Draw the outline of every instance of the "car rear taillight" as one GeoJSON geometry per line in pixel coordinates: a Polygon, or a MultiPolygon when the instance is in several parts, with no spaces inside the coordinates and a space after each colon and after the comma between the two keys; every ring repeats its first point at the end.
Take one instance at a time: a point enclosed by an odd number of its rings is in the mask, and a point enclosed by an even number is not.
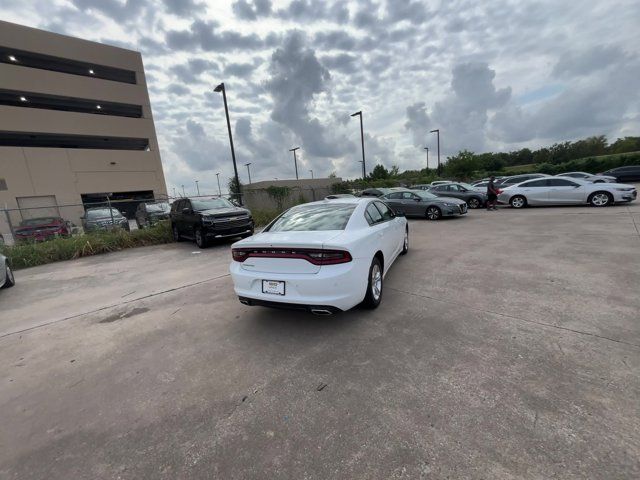
{"type": "Polygon", "coordinates": [[[349,252],[341,250],[331,250],[311,249],[297,248],[293,249],[269,248],[239,248],[237,249],[232,249],[232,256],[234,261],[243,262],[248,258],[269,258],[300,259],[305,260],[315,265],[332,265],[346,263],[352,261],[352,257],[349,252]]]}

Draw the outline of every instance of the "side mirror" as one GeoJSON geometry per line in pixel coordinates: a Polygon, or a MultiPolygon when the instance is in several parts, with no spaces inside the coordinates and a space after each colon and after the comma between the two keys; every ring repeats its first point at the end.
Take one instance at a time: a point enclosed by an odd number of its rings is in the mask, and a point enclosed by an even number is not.
{"type": "Polygon", "coordinates": [[[182,210],[183,215],[184,214],[188,214],[192,212],[191,211],[188,207],[184,207],[182,210]]]}
{"type": "Polygon", "coordinates": [[[395,211],[394,214],[395,217],[405,217],[405,213],[400,211],[395,211]]]}
{"type": "Polygon", "coordinates": [[[420,202],[422,200],[419,198],[414,198],[415,203],[416,202],[420,202]]]}

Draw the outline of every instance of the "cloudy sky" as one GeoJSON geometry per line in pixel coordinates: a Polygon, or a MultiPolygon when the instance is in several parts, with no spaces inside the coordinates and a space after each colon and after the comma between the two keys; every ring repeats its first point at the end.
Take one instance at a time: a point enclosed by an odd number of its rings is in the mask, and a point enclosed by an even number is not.
{"type": "Polygon", "coordinates": [[[360,174],[359,123],[350,113],[364,111],[365,147],[369,171],[376,162],[405,169],[425,167],[425,145],[435,154],[435,136],[426,132],[440,127],[442,155],[454,154],[461,149],[476,151],[506,151],[606,133],[609,138],[640,134],[640,3],[636,0],[575,1],[379,0],[337,1],[309,0],[0,0],[1,19],[65,34],[139,50],[143,56],[168,188],[184,186],[191,193],[197,178],[204,192],[217,192],[215,172],[220,172],[225,182],[233,173],[221,96],[211,91],[221,80],[226,83],[241,182],[247,182],[245,163],[252,162],[252,181],[295,177],[290,147],[300,146],[299,168],[301,176],[324,176],[334,171],[340,176],[352,179],[360,174]]]}

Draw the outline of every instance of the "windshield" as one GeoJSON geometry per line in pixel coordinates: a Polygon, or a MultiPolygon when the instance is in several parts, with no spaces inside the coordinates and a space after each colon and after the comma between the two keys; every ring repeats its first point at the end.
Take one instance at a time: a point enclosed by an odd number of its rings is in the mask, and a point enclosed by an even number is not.
{"type": "Polygon", "coordinates": [[[217,198],[213,199],[191,199],[192,206],[194,211],[201,211],[213,209],[218,209],[234,207],[234,205],[229,201],[223,198],[217,198]]]}
{"type": "Polygon", "coordinates": [[[315,231],[344,230],[356,206],[355,204],[338,204],[334,203],[327,205],[304,205],[292,208],[286,212],[275,221],[268,230],[269,232],[288,231],[315,231]]]}
{"type": "Polygon", "coordinates": [[[426,191],[415,191],[412,193],[414,193],[423,199],[431,200],[436,199],[439,197],[435,195],[426,191]]]}
{"type": "Polygon", "coordinates": [[[35,226],[49,224],[54,223],[58,221],[58,218],[54,217],[44,217],[42,218],[29,219],[23,220],[20,224],[20,226],[24,227],[31,226],[35,226]]]}
{"type": "Polygon", "coordinates": [[[114,218],[115,217],[119,217],[121,216],[120,212],[116,209],[112,208],[110,212],[110,208],[105,208],[103,209],[99,209],[91,210],[87,211],[86,216],[89,219],[105,217],[111,217],[112,214],[114,218]]]}
{"type": "Polygon", "coordinates": [[[148,212],[161,213],[167,212],[171,209],[168,203],[161,202],[159,203],[150,203],[146,204],[146,208],[148,212]]]}

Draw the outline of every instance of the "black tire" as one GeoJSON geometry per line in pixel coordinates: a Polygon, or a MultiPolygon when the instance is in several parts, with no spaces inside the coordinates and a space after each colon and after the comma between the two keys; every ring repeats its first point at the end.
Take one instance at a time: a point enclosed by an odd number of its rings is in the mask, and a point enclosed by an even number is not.
{"type": "Polygon", "coordinates": [[[405,237],[403,243],[403,248],[401,252],[401,255],[405,255],[408,253],[409,247],[409,231],[407,226],[405,233],[405,237]]]}
{"type": "Polygon", "coordinates": [[[517,209],[526,207],[527,205],[527,198],[521,195],[516,195],[512,197],[511,197],[509,201],[510,204],[512,208],[517,208],[517,209]]]}
{"type": "Polygon", "coordinates": [[[369,270],[366,295],[362,303],[363,308],[374,309],[378,307],[382,300],[383,286],[383,282],[382,273],[383,275],[382,265],[378,257],[374,257],[369,270]],[[373,280],[373,275],[377,276],[375,280],[373,280]]]}
{"type": "Polygon", "coordinates": [[[439,220],[442,216],[442,213],[439,207],[433,206],[429,206],[426,210],[425,214],[427,219],[433,221],[439,220]]]}
{"type": "Polygon", "coordinates": [[[173,238],[175,242],[181,242],[182,240],[179,230],[177,226],[178,225],[173,224],[172,226],[173,238]]]}
{"type": "Polygon", "coordinates": [[[611,205],[614,203],[614,199],[612,195],[608,192],[604,191],[598,191],[591,194],[588,199],[588,203],[593,207],[606,207],[611,205]]]}
{"type": "Polygon", "coordinates": [[[5,263],[6,279],[4,284],[2,288],[9,288],[15,285],[15,279],[13,275],[12,269],[10,267],[8,263],[5,263]]]}
{"type": "Polygon", "coordinates": [[[474,209],[480,208],[483,206],[483,202],[481,198],[477,197],[471,197],[467,202],[469,208],[474,209]]]}
{"type": "Polygon", "coordinates": [[[204,233],[200,227],[196,227],[194,234],[195,242],[198,247],[198,248],[203,249],[208,247],[209,243],[204,233]]]}

